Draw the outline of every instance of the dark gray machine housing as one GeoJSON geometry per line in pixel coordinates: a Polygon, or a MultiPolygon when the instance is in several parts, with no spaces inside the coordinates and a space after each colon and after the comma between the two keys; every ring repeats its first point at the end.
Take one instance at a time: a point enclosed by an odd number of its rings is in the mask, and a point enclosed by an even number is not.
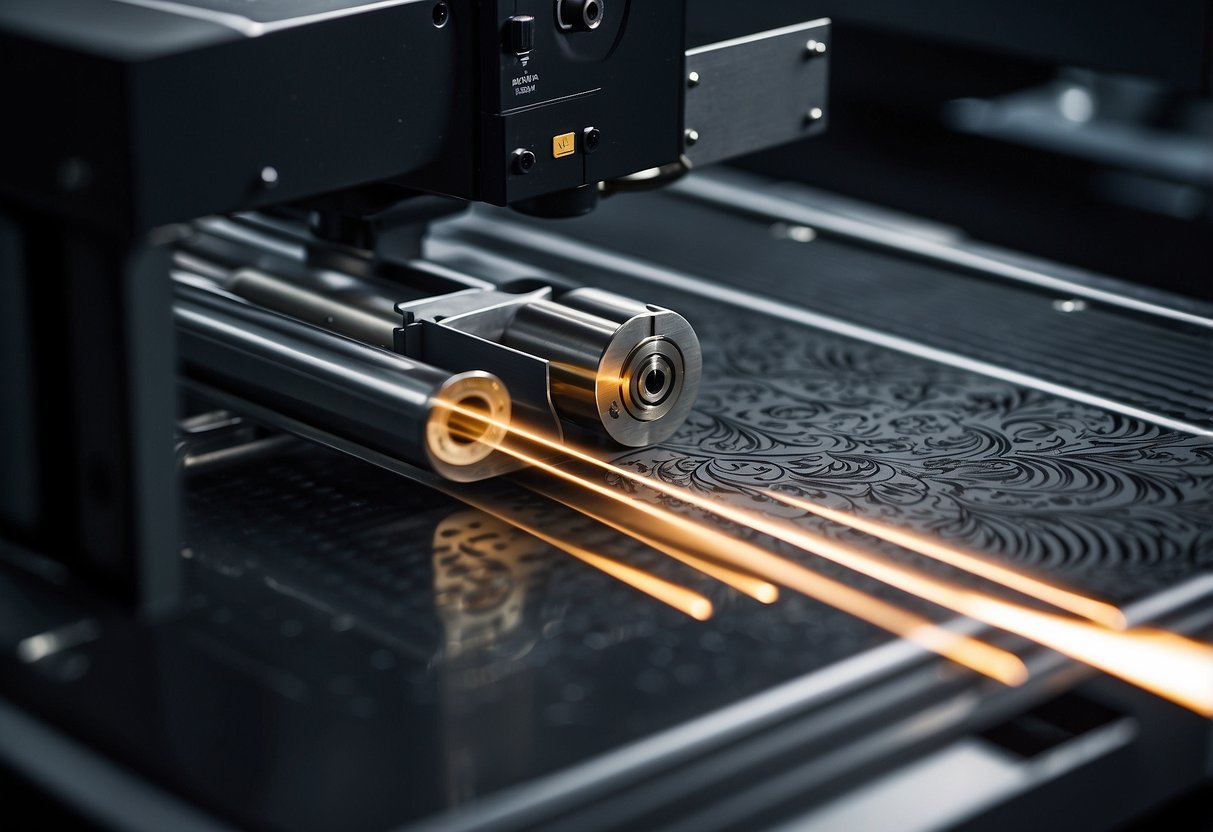
{"type": "Polygon", "coordinates": [[[171,438],[175,389],[165,246],[183,233],[176,225],[207,215],[305,202],[328,236],[364,244],[365,218],[419,191],[502,204],[525,201],[534,213],[581,214],[597,202],[597,182],[677,161],[681,146],[684,3],[608,0],[580,10],[597,24],[568,25],[549,0],[406,0],[358,5],[343,0],[249,3],[220,0],[165,4],[149,0],[15,0],[0,7],[0,108],[7,122],[0,160],[0,326],[7,340],[0,369],[4,426],[0,454],[10,469],[0,494],[0,536],[63,561],[124,602],[150,610],[174,598],[176,533],[171,438]]]}
{"type": "Polygon", "coordinates": [[[0,165],[0,188],[11,197],[117,230],[137,230],[211,214],[266,206],[368,183],[388,183],[502,205],[676,161],[680,146],[683,3],[603,3],[602,23],[592,31],[561,30],[550,1],[415,0],[369,5],[330,0],[260,4],[199,0],[180,14],[132,1],[58,0],[50,3],[16,0],[0,11],[0,67],[11,80],[0,94],[4,109],[22,129],[9,131],[0,165]],[[534,43],[521,55],[507,37],[511,22],[528,17],[534,43]],[[553,159],[552,138],[576,133],[575,152],[553,159]],[[535,153],[536,163],[523,174],[512,161],[519,148],[535,153]],[[590,149],[583,141],[590,127],[598,131],[590,149]]]}

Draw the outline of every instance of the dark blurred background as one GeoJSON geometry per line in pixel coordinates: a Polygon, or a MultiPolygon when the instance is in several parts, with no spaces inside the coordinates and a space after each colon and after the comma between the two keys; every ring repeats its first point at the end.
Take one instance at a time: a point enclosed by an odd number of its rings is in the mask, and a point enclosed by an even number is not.
{"type": "Polygon", "coordinates": [[[824,15],[833,18],[830,123],[825,136],[741,160],[739,166],[956,226],[977,240],[1197,298],[1213,299],[1213,6],[1208,0],[1172,0],[1146,5],[1125,0],[1023,0],[1013,3],[942,0],[908,3],[891,0],[771,0],[745,5],[729,0],[692,0],[687,19],[692,46],[824,15]]]}
{"type": "MultiPolygon", "coordinates": [[[[951,225],[977,240],[1203,300],[1213,300],[1213,1],[1177,0],[1144,4],[1127,0],[1020,0],[1016,3],[945,0],[909,3],[896,0],[767,0],[744,7],[730,0],[691,0],[688,37],[692,46],[824,15],[833,19],[830,124],[824,136],[743,159],[737,166],[951,225]]],[[[1124,827],[1125,832],[1159,829],[1213,831],[1213,790],[1207,787],[1124,827]]]]}

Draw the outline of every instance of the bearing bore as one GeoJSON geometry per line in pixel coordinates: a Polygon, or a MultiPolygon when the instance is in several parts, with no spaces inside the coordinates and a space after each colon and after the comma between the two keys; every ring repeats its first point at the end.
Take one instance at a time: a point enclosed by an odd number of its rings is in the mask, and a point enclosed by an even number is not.
{"type": "Polygon", "coordinates": [[[642,421],[654,421],[666,415],[677,401],[682,388],[685,369],[683,357],[677,346],[672,341],[660,336],[654,336],[641,341],[626,359],[620,381],[620,394],[626,409],[633,418],[642,421]]]}

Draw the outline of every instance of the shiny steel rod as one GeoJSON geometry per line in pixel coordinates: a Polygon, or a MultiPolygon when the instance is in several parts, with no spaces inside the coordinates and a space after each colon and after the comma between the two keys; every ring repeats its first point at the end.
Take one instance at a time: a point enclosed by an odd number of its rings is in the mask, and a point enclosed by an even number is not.
{"type": "Polygon", "coordinates": [[[393,350],[394,330],[402,325],[402,316],[394,310],[396,303],[416,296],[415,291],[353,275],[307,268],[294,269],[289,276],[279,275],[251,266],[246,262],[232,262],[217,252],[197,245],[177,251],[174,264],[180,269],[206,277],[228,292],[265,308],[384,349],[393,350]]]}
{"type": "Polygon", "coordinates": [[[485,478],[517,466],[492,451],[504,428],[484,424],[464,425],[440,401],[468,406],[496,420],[499,413],[509,420],[510,402],[505,386],[493,375],[478,371],[453,374],[256,307],[222,293],[177,281],[174,312],[184,372],[201,383],[415,465],[430,468],[452,480],[467,481],[485,478]]]}

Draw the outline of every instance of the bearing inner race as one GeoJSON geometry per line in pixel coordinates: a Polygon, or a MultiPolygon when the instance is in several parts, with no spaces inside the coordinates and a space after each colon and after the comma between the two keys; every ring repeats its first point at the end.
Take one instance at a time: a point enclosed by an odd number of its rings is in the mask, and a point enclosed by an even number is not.
{"type": "Polygon", "coordinates": [[[634,418],[641,421],[653,421],[660,418],[672,409],[677,401],[683,385],[684,365],[681,353],[671,341],[659,336],[642,340],[632,351],[625,362],[622,383],[622,398],[628,413],[634,418]]]}

